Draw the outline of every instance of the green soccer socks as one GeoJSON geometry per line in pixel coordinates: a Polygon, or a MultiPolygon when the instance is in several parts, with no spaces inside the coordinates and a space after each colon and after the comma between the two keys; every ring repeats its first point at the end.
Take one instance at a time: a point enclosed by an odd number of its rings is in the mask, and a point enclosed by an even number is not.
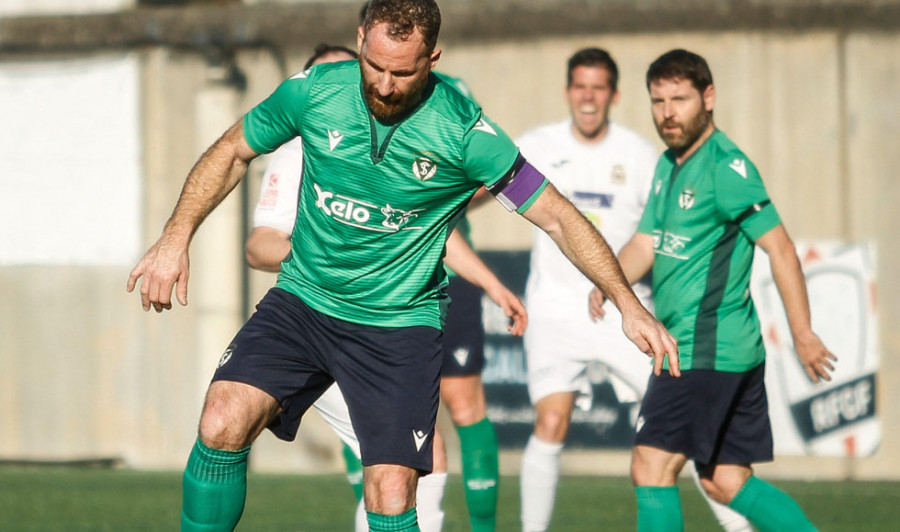
{"type": "Polygon", "coordinates": [[[415,507],[399,515],[383,515],[370,512],[367,512],[367,518],[370,532],[420,532],[416,517],[416,509],[415,507]]]}
{"type": "Polygon", "coordinates": [[[753,525],[763,532],[816,532],[815,528],[792,498],[777,488],[752,475],[731,502],[729,506],[749,519],[753,525]]]}
{"type": "Polygon", "coordinates": [[[473,532],[494,532],[496,523],[497,491],[499,478],[498,461],[498,445],[494,428],[489,419],[485,418],[472,425],[457,427],[457,431],[460,441],[462,460],[462,469],[466,501],[468,508],[473,532]]]}
{"type": "Polygon", "coordinates": [[[250,447],[237,451],[218,450],[207,447],[198,439],[190,455],[183,477],[183,500],[181,524],[181,532],[230,532],[235,528],[243,512],[246,490],[247,459],[250,447]]]}
{"type": "Polygon", "coordinates": [[[345,462],[347,479],[351,486],[355,495],[357,502],[361,500],[363,496],[363,467],[360,459],[355,454],[351,448],[344,442],[343,449],[343,455],[345,462]]]}
{"type": "Polygon", "coordinates": [[[635,488],[638,509],[637,526],[638,532],[682,532],[684,527],[680,496],[677,486],[660,487],[640,486],[635,488]]]}

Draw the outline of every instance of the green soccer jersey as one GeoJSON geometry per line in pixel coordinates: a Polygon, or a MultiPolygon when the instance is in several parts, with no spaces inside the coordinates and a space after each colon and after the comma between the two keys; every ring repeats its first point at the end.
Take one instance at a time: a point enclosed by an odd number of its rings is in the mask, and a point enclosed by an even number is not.
{"type": "Polygon", "coordinates": [[[511,169],[519,152],[507,135],[483,115],[478,105],[436,76],[431,75],[420,104],[397,125],[376,124],[363,98],[360,71],[356,61],[318,65],[283,82],[275,92],[246,115],[243,122],[246,141],[257,152],[266,154],[297,135],[303,138],[303,171],[296,222],[291,239],[291,253],[284,261],[276,286],[295,294],[314,309],[333,317],[356,323],[386,327],[425,326],[441,328],[446,305],[446,275],[441,263],[449,230],[478,186],[494,184],[511,169]]]}
{"type": "Polygon", "coordinates": [[[759,324],[749,290],[749,282],[755,240],[779,224],[780,219],[768,196],[755,166],[724,133],[716,130],[708,140],[681,165],[677,165],[671,150],[663,154],[657,166],[649,199],[637,232],[652,235],[655,257],[652,271],[654,303],[657,316],[678,341],[681,369],[712,369],[720,371],[740,372],[752,369],[764,361],[765,355],[759,324]]]}

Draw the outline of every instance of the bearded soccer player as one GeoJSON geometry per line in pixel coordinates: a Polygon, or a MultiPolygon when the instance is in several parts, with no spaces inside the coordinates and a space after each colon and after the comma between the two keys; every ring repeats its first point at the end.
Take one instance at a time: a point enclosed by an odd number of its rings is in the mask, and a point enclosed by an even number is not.
{"type": "MultiPolygon", "coordinates": [[[[752,464],[773,460],[773,444],[764,382],[765,352],[756,313],[748,290],[754,246],[759,245],[769,256],[774,278],[784,304],[798,358],[812,381],[829,380],[835,358],[811,329],[808,299],[799,258],[754,164],[713,122],[715,91],[710,70],[704,58],[684,50],[673,50],[654,60],[646,74],[652,113],[660,136],[669,148],[659,160],[648,202],[635,235],[619,254],[623,269],[630,280],[641,279],[651,268],[656,314],[678,339],[681,355],[682,378],[674,379],[664,374],[651,376],[641,409],[633,450],[632,473],[638,504],[638,531],[679,531],[684,529],[676,478],[688,459],[695,462],[702,486],[710,497],[746,516],[754,526],[763,531],[811,531],[815,529],[798,505],[785,493],[753,475],[752,464]]],[[[599,312],[600,294],[591,295],[591,312],[599,312]]]]}
{"type": "Polygon", "coordinates": [[[507,135],[484,115],[477,104],[431,74],[442,53],[436,47],[441,15],[434,0],[377,0],[370,5],[364,27],[358,32],[359,62],[322,65],[288,79],[210,147],[193,167],[162,235],[129,275],[128,290],[133,290],[139,278],[143,309],[170,310],[173,287],[179,302],[186,305],[189,243],[199,224],[238,182],[252,159],[298,136],[303,139],[304,169],[290,258],[284,262],[277,283],[227,348],[230,356],[215,372],[201,415],[198,437],[184,473],[182,530],[233,530],[244,508],[248,448],[265,427],[287,441],[294,437],[302,414],[335,381],[342,388],[360,444],[364,472],[364,497],[371,531],[418,531],[414,504],[417,479],[432,470],[431,440],[437,412],[441,363],[441,336],[446,276],[441,262],[450,228],[478,187],[486,186],[502,204],[547,231],[569,256],[622,312],[625,333],[654,360],[657,373],[668,359],[671,374],[679,375],[677,345],[665,329],[638,301],[601,234],[523,158],[507,135]]]}

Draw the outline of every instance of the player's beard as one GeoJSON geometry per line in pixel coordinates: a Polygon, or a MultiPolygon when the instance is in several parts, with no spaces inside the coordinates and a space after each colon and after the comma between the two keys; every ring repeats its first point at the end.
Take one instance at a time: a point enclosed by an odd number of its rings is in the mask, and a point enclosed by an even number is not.
{"type": "Polygon", "coordinates": [[[677,153],[682,153],[689,149],[701,137],[708,127],[711,120],[711,113],[702,109],[684,125],[673,120],[667,120],[657,124],[657,129],[660,136],[666,145],[671,149],[677,153]],[[681,132],[674,133],[665,131],[665,127],[678,126],[681,132]]]}
{"type": "Polygon", "coordinates": [[[374,83],[364,83],[364,94],[366,102],[370,110],[377,119],[382,120],[386,120],[397,119],[417,105],[421,97],[424,88],[428,80],[428,73],[426,72],[421,78],[415,81],[406,93],[393,94],[385,99],[379,95],[374,83]]]}

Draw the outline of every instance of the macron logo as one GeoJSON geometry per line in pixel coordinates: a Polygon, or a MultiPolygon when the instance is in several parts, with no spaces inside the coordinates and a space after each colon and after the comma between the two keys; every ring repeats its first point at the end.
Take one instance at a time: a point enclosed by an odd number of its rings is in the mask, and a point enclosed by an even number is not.
{"type": "Polygon", "coordinates": [[[453,353],[454,357],[460,366],[465,366],[469,355],[469,348],[457,348],[453,353]]]}
{"type": "Polygon", "coordinates": [[[329,141],[330,151],[334,151],[336,147],[340,144],[344,137],[339,131],[335,130],[327,130],[329,141]]]}
{"type": "Polygon", "coordinates": [[[729,167],[739,174],[743,178],[747,179],[747,174],[746,161],[742,159],[734,159],[733,163],[730,163],[729,167]]]}
{"type": "Polygon", "coordinates": [[[416,447],[417,452],[420,451],[427,438],[428,434],[423,431],[419,430],[413,430],[413,435],[416,447]]]}
{"type": "Polygon", "coordinates": [[[289,79],[293,80],[300,79],[305,79],[307,78],[309,73],[309,69],[303,71],[296,74],[289,79]]]}
{"type": "Polygon", "coordinates": [[[497,136],[497,134],[490,124],[485,121],[484,118],[480,118],[473,127],[474,130],[482,131],[483,132],[488,133],[494,136],[497,136]]]}

